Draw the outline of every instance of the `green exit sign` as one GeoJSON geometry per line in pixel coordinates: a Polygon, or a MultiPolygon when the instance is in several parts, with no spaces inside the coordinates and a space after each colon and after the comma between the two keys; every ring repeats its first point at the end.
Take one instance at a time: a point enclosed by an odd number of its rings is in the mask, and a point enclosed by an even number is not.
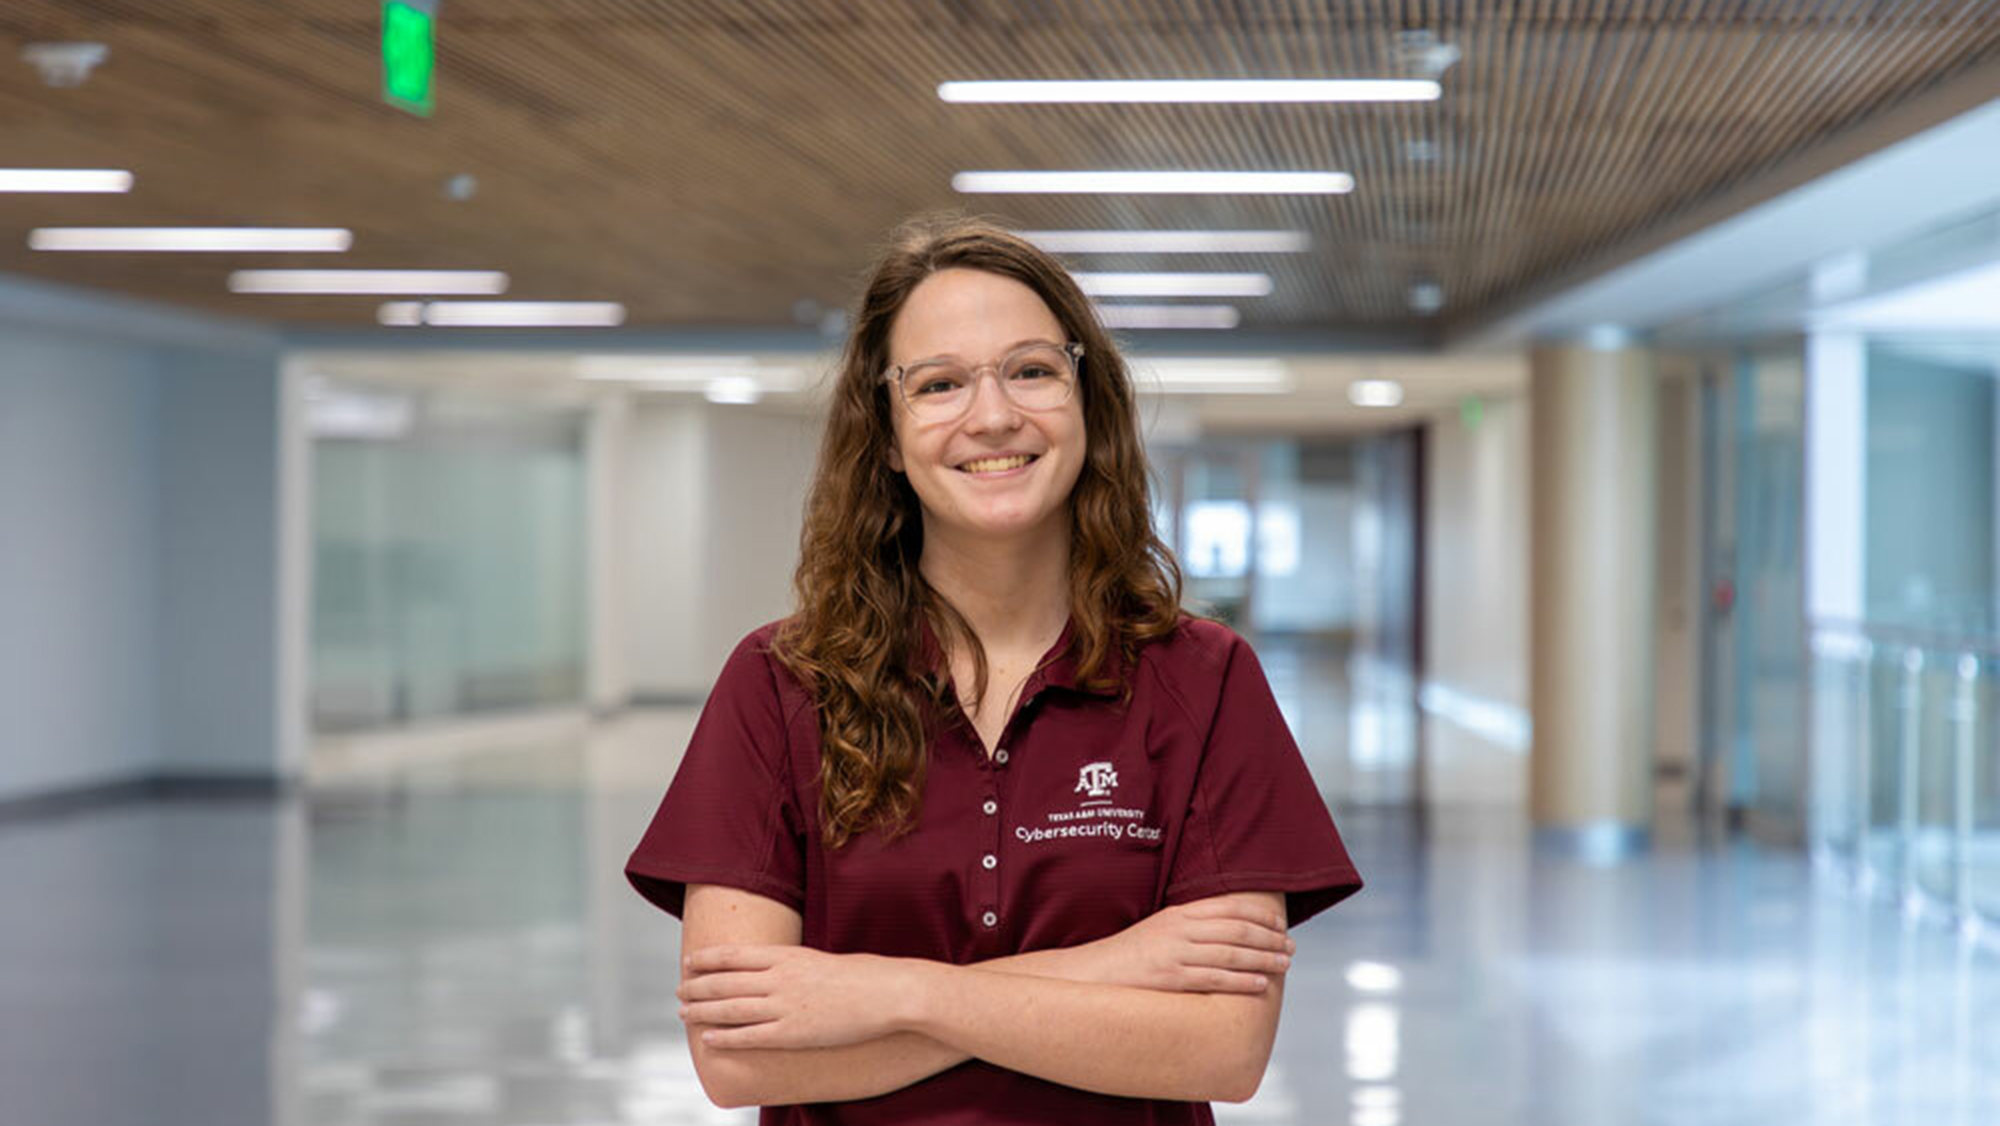
{"type": "Polygon", "coordinates": [[[435,3],[430,0],[385,0],[383,7],[382,37],[384,93],[385,101],[413,114],[429,117],[434,108],[435,32],[435,3]]]}

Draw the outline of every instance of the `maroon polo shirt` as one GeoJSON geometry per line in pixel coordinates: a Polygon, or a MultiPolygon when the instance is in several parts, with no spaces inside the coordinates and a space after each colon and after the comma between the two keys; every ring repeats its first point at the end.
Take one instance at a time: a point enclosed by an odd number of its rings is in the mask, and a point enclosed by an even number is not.
{"type": "MultiPolygon", "coordinates": [[[[1283,891],[1294,927],[1362,886],[1249,646],[1224,625],[1185,617],[1174,634],[1139,649],[1129,705],[1078,684],[1068,628],[1040,663],[990,758],[963,712],[938,725],[915,829],[890,844],[874,829],[832,852],[821,845],[818,826],[819,734],[813,701],[768,650],[776,622],[740,642],[719,676],[672,784],[626,868],[638,892],[678,918],[688,882],[727,885],[773,898],[801,913],[803,945],[835,953],[864,952],[964,964],[1035,950],[1076,946],[1113,934],[1162,908],[1232,891],[1283,891]]],[[[973,1060],[900,1090],[865,1100],[762,1109],[762,1124],[1213,1123],[1208,1104],[1125,1098],[1087,1092],[973,1060]]]]}

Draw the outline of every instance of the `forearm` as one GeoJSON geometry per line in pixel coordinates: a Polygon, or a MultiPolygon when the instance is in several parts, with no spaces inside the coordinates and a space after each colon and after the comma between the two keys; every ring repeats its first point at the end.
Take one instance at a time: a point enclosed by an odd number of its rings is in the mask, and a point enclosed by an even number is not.
{"type": "Polygon", "coordinates": [[[995,1065],[1072,1087],[1113,1095],[1184,1100],[1242,1100],[1256,1090],[1274,1036],[1283,978],[1273,977],[1266,997],[1197,993],[1170,993],[1126,986],[996,973],[984,968],[914,962],[910,1008],[900,1017],[903,1028],[995,1065]]]}
{"type": "MultiPolygon", "coordinates": [[[[915,1031],[905,1031],[858,1044],[834,1048],[791,1050],[779,1049],[745,1050],[703,1049],[707,1065],[704,1076],[716,1100],[730,1106],[771,1105],[858,1100],[894,1091],[966,1062],[972,1054],[915,1031]]],[[[978,967],[997,976],[1036,976],[1075,981],[1094,980],[1098,966],[1088,946],[1039,951],[978,962],[978,967]]],[[[689,1037],[698,1037],[702,1025],[688,1028],[689,1037]]]]}

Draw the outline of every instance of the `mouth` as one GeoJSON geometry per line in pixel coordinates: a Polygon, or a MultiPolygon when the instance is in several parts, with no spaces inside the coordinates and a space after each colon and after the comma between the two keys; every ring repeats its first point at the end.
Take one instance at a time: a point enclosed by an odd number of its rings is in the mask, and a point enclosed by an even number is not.
{"type": "Polygon", "coordinates": [[[978,476],[999,475],[1008,473],[1021,469],[1037,459],[1037,455],[1014,455],[1014,456],[979,459],[963,463],[956,467],[959,471],[978,476]]]}

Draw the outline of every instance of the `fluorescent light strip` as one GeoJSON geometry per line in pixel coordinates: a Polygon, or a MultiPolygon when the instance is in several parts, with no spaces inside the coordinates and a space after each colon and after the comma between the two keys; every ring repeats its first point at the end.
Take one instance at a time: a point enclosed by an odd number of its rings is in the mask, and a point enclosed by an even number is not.
{"type": "Polygon", "coordinates": [[[1052,230],[1048,231],[1016,231],[1017,235],[1052,253],[1150,253],[1173,254],[1220,253],[1294,253],[1308,251],[1311,243],[1310,235],[1303,231],[1267,230],[1210,231],[1190,230],[1052,230]]]}
{"type": "Polygon", "coordinates": [[[351,248],[353,234],[344,228],[127,228],[42,228],[31,231],[27,244],[33,249],[43,251],[194,252],[343,252],[351,248]]]}
{"type": "Polygon", "coordinates": [[[1205,329],[1224,330],[1237,328],[1240,323],[1240,312],[1232,305],[1100,305],[1097,310],[1102,324],[1111,329],[1205,329]]]}
{"type": "Polygon", "coordinates": [[[1230,394],[1269,394],[1289,392],[1295,385],[1288,364],[1277,358],[1199,357],[1163,357],[1154,359],[1134,358],[1131,364],[1136,389],[1142,392],[1230,394]]]}
{"type": "Polygon", "coordinates": [[[1389,408],[1401,405],[1404,398],[1403,387],[1393,380],[1360,380],[1350,384],[1348,388],[1348,399],[1356,406],[1371,408],[1389,408]]]}
{"type": "Polygon", "coordinates": [[[755,379],[744,377],[727,377],[716,379],[707,384],[703,394],[709,402],[721,404],[754,404],[762,398],[762,389],[755,379]]]}
{"type": "Polygon", "coordinates": [[[0,192],[93,193],[125,193],[130,191],[135,181],[130,171],[99,169],[48,169],[0,168],[0,192]]]}
{"type": "Polygon", "coordinates": [[[755,377],[772,371],[751,355],[716,355],[686,354],[649,356],[619,356],[597,355],[582,357],[577,364],[576,374],[583,379],[641,382],[659,384],[682,383],[701,388],[718,378],[755,377]]]}
{"type": "Polygon", "coordinates": [[[1072,274],[1085,294],[1097,296],[1172,297],[1244,297],[1265,296],[1273,291],[1273,280],[1264,273],[1209,273],[1080,272],[1072,274]]]}
{"type": "Polygon", "coordinates": [[[1439,82],[1428,80],[1377,79],[1253,80],[1020,80],[943,82],[936,88],[940,99],[949,103],[1008,104],[1051,103],[1255,103],[1435,101],[1442,95],[1439,82]]]}
{"type": "Polygon", "coordinates": [[[333,269],[329,270],[244,270],[232,272],[227,282],[231,291],[239,293],[282,294],[331,294],[492,295],[506,292],[509,279],[505,273],[494,271],[333,269]]]}
{"type": "Polygon", "coordinates": [[[955,174],[951,185],[959,193],[1142,194],[1341,194],[1353,190],[1353,176],[1343,172],[1176,171],[968,171],[955,174]]]}
{"type": "Polygon", "coordinates": [[[421,324],[436,327],[614,327],[624,323],[627,311],[621,303],[581,301],[496,301],[492,302],[388,302],[378,309],[378,322],[385,325],[410,326],[421,324]]]}

